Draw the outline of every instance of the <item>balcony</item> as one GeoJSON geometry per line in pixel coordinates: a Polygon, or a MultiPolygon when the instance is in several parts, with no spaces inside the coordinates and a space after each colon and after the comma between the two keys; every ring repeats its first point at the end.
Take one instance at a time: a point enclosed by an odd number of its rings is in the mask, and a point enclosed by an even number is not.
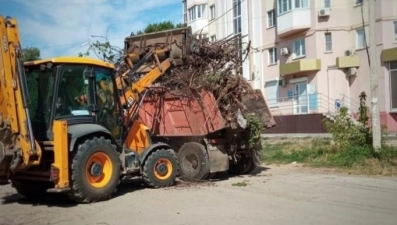
{"type": "Polygon", "coordinates": [[[304,72],[315,71],[319,71],[321,68],[321,60],[319,59],[302,59],[293,62],[282,64],[280,64],[280,75],[283,76],[291,74],[296,74],[304,72]]]}
{"type": "Polygon", "coordinates": [[[390,49],[386,49],[382,50],[381,56],[382,62],[388,62],[397,60],[397,48],[388,48],[390,49]]]}
{"type": "Polygon", "coordinates": [[[353,55],[355,56],[349,56],[337,57],[336,60],[336,66],[341,69],[346,68],[359,67],[360,65],[360,57],[357,55],[353,55]]]}
{"type": "Polygon", "coordinates": [[[278,15],[277,20],[277,32],[279,37],[282,38],[310,29],[312,25],[311,16],[311,9],[309,8],[300,8],[296,9],[293,9],[289,11],[282,14],[278,15]]]}

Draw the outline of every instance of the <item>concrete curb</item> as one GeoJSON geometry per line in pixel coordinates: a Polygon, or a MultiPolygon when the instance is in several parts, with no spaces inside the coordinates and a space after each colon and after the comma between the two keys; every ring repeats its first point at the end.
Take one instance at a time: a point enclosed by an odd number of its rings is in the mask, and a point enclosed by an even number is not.
{"type": "MultiPolygon", "coordinates": [[[[261,137],[264,138],[332,138],[332,134],[328,133],[284,133],[282,134],[262,134],[261,137]]],[[[388,140],[392,140],[396,139],[397,141],[397,135],[396,133],[392,133],[387,135],[388,140]]]]}

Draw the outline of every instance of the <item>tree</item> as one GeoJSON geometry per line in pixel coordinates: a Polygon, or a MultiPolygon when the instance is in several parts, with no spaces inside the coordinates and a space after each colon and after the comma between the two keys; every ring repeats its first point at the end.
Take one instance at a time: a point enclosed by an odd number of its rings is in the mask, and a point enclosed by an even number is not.
{"type": "Polygon", "coordinates": [[[99,58],[104,61],[115,64],[114,63],[122,56],[122,49],[119,48],[111,45],[107,38],[105,42],[96,41],[92,43],[89,44],[89,46],[88,50],[84,53],[78,53],[79,58],[80,57],[86,57],[90,55],[90,52],[92,52],[99,58]]]}
{"type": "Polygon", "coordinates": [[[150,23],[142,30],[144,31],[139,30],[137,31],[137,35],[147,33],[151,33],[166,30],[177,28],[180,28],[184,26],[184,24],[182,23],[175,24],[170,21],[163,21],[165,22],[154,23],[150,23]]]}
{"type": "Polygon", "coordinates": [[[25,47],[27,48],[23,48],[23,61],[32,61],[41,59],[40,56],[40,49],[36,47],[25,47]]]}

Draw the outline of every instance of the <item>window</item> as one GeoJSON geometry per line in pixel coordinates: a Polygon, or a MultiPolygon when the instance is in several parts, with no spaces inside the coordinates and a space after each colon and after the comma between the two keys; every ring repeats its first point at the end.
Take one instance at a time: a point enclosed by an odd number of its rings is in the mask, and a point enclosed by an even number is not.
{"type": "Polygon", "coordinates": [[[393,22],[394,26],[394,41],[397,42],[397,21],[395,21],[393,22]]]}
{"type": "Polygon", "coordinates": [[[216,40],[216,35],[212,35],[211,38],[211,42],[215,42],[216,40]]]}
{"type": "Polygon", "coordinates": [[[272,48],[268,49],[268,64],[271,65],[276,64],[278,60],[277,55],[277,48],[272,48]]]}
{"type": "Polygon", "coordinates": [[[363,28],[359,28],[357,29],[356,30],[356,49],[359,49],[364,48],[366,43],[365,44],[364,30],[363,28]]]}
{"type": "Polygon", "coordinates": [[[207,5],[205,4],[201,4],[203,5],[197,5],[190,8],[189,9],[189,17],[190,21],[194,21],[197,17],[197,19],[201,18],[205,18],[207,17],[207,13],[206,9],[207,5]]]}
{"type": "Polygon", "coordinates": [[[397,61],[393,61],[389,63],[390,81],[390,92],[391,96],[390,100],[391,108],[392,111],[397,111],[397,61]]]}
{"type": "Polygon", "coordinates": [[[303,57],[305,56],[305,39],[299,39],[294,42],[294,58],[303,57]]]}
{"type": "Polygon", "coordinates": [[[189,17],[190,21],[194,21],[196,18],[196,7],[195,6],[191,7],[188,11],[189,11],[189,17]]]}
{"type": "Polygon", "coordinates": [[[279,81],[275,80],[273,81],[269,81],[265,83],[266,97],[266,101],[269,107],[277,107],[278,105],[278,93],[279,81]]]}
{"type": "Polygon", "coordinates": [[[330,8],[331,4],[331,0],[324,0],[324,8],[330,8]]]}
{"type": "Polygon", "coordinates": [[[325,52],[332,52],[332,37],[331,33],[325,33],[325,52]]]}
{"type": "Polygon", "coordinates": [[[275,26],[276,22],[275,14],[275,10],[271,10],[267,12],[268,20],[268,28],[273,27],[275,26]]]}
{"type": "Polygon", "coordinates": [[[241,32],[241,0],[233,0],[233,15],[234,33],[237,34],[241,32]]]}
{"type": "Polygon", "coordinates": [[[43,130],[50,128],[51,124],[51,120],[50,116],[51,114],[53,97],[56,72],[55,68],[46,68],[42,69],[38,66],[31,67],[25,68],[26,74],[26,78],[28,93],[30,99],[30,103],[28,107],[34,131],[43,130]]]}
{"type": "Polygon", "coordinates": [[[294,0],[295,4],[295,8],[307,8],[308,6],[308,0],[294,0]]]}
{"type": "Polygon", "coordinates": [[[197,18],[206,18],[207,16],[206,8],[206,4],[202,4],[202,5],[195,6],[197,7],[197,18]]]}
{"type": "Polygon", "coordinates": [[[210,6],[210,19],[215,19],[216,15],[215,6],[215,4],[214,4],[210,6]]]}
{"type": "Polygon", "coordinates": [[[292,8],[292,0],[278,0],[278,14],[280,14],[290,11],[292,8]]]}

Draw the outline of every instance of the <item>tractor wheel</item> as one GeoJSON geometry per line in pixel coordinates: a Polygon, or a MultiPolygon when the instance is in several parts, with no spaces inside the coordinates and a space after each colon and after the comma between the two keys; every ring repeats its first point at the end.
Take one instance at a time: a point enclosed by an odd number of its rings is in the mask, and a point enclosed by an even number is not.
{"type": "Polygon", "coordinates": [[[205,146],[199,143],[194,142],[190,142],[183,145],[180,149],[178,153],[178,160],[180,164],[180,171],[182,179],[191,180],[202,180],[207,179],[210,173],[209,157],[205,146]]]}
{"type": "Polygon", "coordinates": [[[254,164],[253,159],[252,157],[247,157],[243,156],[237,163],[237,164],[230,163],[232,164],[230,164],[228,172],[231,174],[236,175],[241,175],[246,174],[253,171],[255,168],[254,164]]]}
{"type": "Polygon", "coordinates": [[[78,202],[88,203],[102,201],[110,199],[112,195],[115,191],[120,181],[121,165],[119,154],[116,150],[116,146],[112,144],[110,140],[103,137],[99,138],[95,137],[92,139],[87,140],[79,146],[72,160],[71,171],[71,183],[72,191],[69,197],[78,202]]]}
{"type": "Polygon", "coordinates": [[[251,157],[248,159],[252,162],[250,167],[248,167],[244,174],[249,174],[253,172],[257,167],[258,166],[254,159],[251,157]]]}
{"type": "Polygon", "coordinates": [[[18,193],[28,200],[34,201],[41,200],[47,195],[46,190],[54,186],[50,183],[49,182],[37,181],[17,180],[12,180],[11,182],[13,187],[15,188],[18,193]]]}
{"type": "Polygon", "coordinates": [[[151,187],[156,188],[167,187],[173,185],[176,179],[178,172],[178,167],[179,167],[177,159],[173,150],[171,149],[165,150],[167,149],[159,149],[151,153],[148,157],[143,163],[143,178],[146,184],[151,187]]]}

